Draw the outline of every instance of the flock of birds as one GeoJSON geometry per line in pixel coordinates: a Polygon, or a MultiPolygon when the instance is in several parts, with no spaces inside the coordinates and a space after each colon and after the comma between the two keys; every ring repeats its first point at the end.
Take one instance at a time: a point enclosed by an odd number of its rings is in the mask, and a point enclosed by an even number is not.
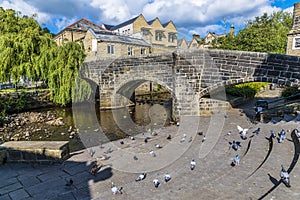
{"type": "MultiPolygon", "coordinates": [[[[281,165],[280,177],[283,183],[288,187],[290,187],[290,180],[289,173],[285,169],[283,165],[281,165]]],[[[103,166],[102,164],[98,164],[98,162],[94,160],[90,173],[95,176],[100,170],[103,166]]],[[[246,140],[249,129],[245,129],[240,126],[237,126],[238,131],[242,140],[246,140]]],[[[113,194],[122,194],[122,187],[118,187],[112,182],[111,186],[111,190],[113,194]]],[[[283,128],[278,134],[278,142],[281,143],[286,139],[286,132],[283,128]]],[[[231,148],[237,151],[241,145],[240,141],[233,140],[233,142],[230,142],[231,148]]],[[[240,155],[237,153],[232,162],[232,166],[238,166],[240,163],[240,155]]],[[[137,182],[142,181],[146,179],[147,173],[143,172],[134,180],[137,182]]],[[[167,183],[171,180],[171,175],[167,172],[162,179],[167,183]]],[[[194,158],[190,162],[190,170],[194,170],[196,166],[196,162],[194,158]]],[[[158,188],[160,184],[158,178],[153,179],[153,184],[155,188],[158,188]]],[[[276,138],[276,131],[271,130],[270,138],[276,138]]],[[[93,157],[95,154],[95,150],[92,148],[90,148],[89,151],[90,156],[93,157]]],[[[66,184],[67,187],[73,186],[73,181],[71,178],[66,184]]],[[[253,136],[260,133],[260,128],[258,128],[252,132],[253,136]]],[[[181,143],[185,141],[187,136],[186,134],[183,134],[180,140],[181,143]]],[[[296,135],[300,140],[300,132],[298,129],[294,129],[296,135]]],[[[149,152],[152,157],[157,157],[153,149],[149,152]]],[[[205,136],[202,131],[197,134],[199,135],[203,135],[202,143],[205,141],[205,136]]],[[[104,152],[107,154],[112,152],[111,147],[104,152]]],[[[145,137],[143,142],[147,143],[150,138],[149,137],[145,137]]],[[[154,144],[157,149],[163,148],[159,144],[154,144]]],[[[167,140],[171,140],[172,139],[171,135],[168,135],[167,140]]],[[[193,138],[191,136],[187,142],[192,142],[193,138]]],[[[131,141],[136,139],[132,136],[130,136],[131,141]]],[[[120,140],[120,144],[124,144],[124,140],[120,140]]],[[[135,155],[132,159],[139,160],[135,155]]],[[[99,148],[104,148],[101,144],[99,148]]],[[[228,131],[228,135],[232,134],[228,131]]],[[[291,132],[288,129],[287,132],[291,132]]],[[[179,126],[179,124],[176,125],[179,126]]],[[[106,159],[108,158],[103,158],[106,159]]]]}

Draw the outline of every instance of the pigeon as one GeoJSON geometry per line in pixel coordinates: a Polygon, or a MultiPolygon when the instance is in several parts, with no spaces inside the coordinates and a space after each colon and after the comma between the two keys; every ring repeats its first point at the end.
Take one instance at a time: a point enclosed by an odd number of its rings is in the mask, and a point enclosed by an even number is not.
{"type": "Polygon", "coordinates": [[[99,148],[103,149],[104,148],[101,142],[99,145],[99,148]]]}
{"type": "Polygon", "coordinates": [[[171,135],[168,135],[167,139],[170,140],[171,140],[171,135]]]}
{"type": "Polygon", "coordinates": [[[132,135],[130,138],[131,140],[135,140],[135,139],[132,135]]]}
{"type": "Polygon", "coordinates": [[[122,144],[123,146],[124,142],[123,139],[122,141],[121,139],[120,144],[122,144]]]}
{"type": "Polygon", "coordinates": [[[155,144],[155,147],[159,149],[160,148],[161,148],[163,147],[158,144],[155,144]]]}
{"type": "Polygon", "coordinates": [[[240,158],[239,154],[237,154],[234,159],[234,165],[237,166],[238,166],[240,162],[240,158]]]}
{"type": "Polygon", "coordinates": [[[175,124],[178,126],[180,126],[180,123],[178,122],[175,124]]]}
{"type": "Polygon", "coordinates": [[[202,144],[206,139],[205,135],[204,134],[202,141],[202,144]]]}
{"type": "Polygon", "coordinates": [[[113,194],[122,194],[121,188],[122,189],[121,187],[120,189],[115,186],[113,182],[112,182],[111,186],[111,190],[113,194]]]}
{"type": "Polygon", "coordinates": [[[149,152],[152,157],[156,157],[156,155],[152,149],[150,152],[149,152]]]}
{"type": "Polygon", "coordinates": [[[159,179],[155,179],[154,178],[153,183],[156,189],[159,185],[161,183],[157,180],[159,179]]]}
{"type": "Polygon", "coordinates": [[[194,170],[196,163],[194,159],[193,158],[190,164],[190,169],[193,170],[194,170]]]}
{"type": "Polygon", "coordinates": [[[271,138],[275,138],[276,136],[276,132],[272,130],[271,131],[271,135],[270,136],[271,138]]]}
{"type": "Polygon", "coordinates": [[[164,175],[164,179],[166,183],[167,182],[171,180],[171,177],[169,173],[167,173],[164,175]]]}
{"type": "Polygon", "coordinates": [[[67,182],[65,185],[69,187],[73,186],[73,182],[74,183],[72,179],[71,179],[68,181],[67,182]]]}
{"type": "Polygon", "coordinates": [[[246,136],[248,129],[244,129],[238,125],[237,126],[239,133],[240,135],[241,133],[241,137],[243,140],[247,139],[247,136],[246,136]]]}
{"type": "Polygon", "coordinates": [[[254,133],[259,134],[260,130],[260,128],[257,128],[256,130],[251,133],[254,133]]]}
{"type": "Polygon", "coordinates": [[[298,129],[294,129],[295,134],[299,140],[300,137],[300,131],[298,129]]]}
{"type": "Polygon", "coordinates": [[[112,152],[113,151],[110,147],[104,152],[108,154],[112,152]]]}
{"type": "Polygon", "coordinates": [[[139,178],[135,179],[136,183],[138,181],[140,181],[146,178],[146,173],[142,173],[137,177],[139,178]]]}
{"type": "Polygon", "coordinates": [[[240,142],[238,142],[234,140],[232,144],[232,148],[236,151],[237,151],[239,146],[240,146],[240,142]]]}
{"type": "Polygon", "coordinates": [[[184,135],[182,136],[180,142],[184,142],[186,138],[186,134],[182,134],[184,135]]]}
{"type": "Polygon", "coordinates": [[[144,140],[145,144],[146,142],[147,144],[149,137],[145,137],[144,140]]]}
{"type": "Polygon", "coordinates": [[[193,139],[191,135],[188,142],[190,142],[188,143],[192,142],[192,138],[193,139]]]}
{"type": "Polygon", "coordinates": [[[286,139],[286,134],[284,130],[283,128],[279,134],[278,142],[281,143],[286,139]]]}
{"type": "Polygon", "coordinates": [[[203,132],[198,132],[198,135],[202,136],[203,134],[203,132]]]}
{"type": "Polygon", "coordinates": [[[231,135],[231,131],[230,130],[227,134],[229,137],[231,135]]]}
{"type": "Polygon", "coordinates": [[[92,167],[90,172],[92,175],[96,175],[100,169],[101,169],[103,165],[99,164],[97,164],[97,161],[95,161],[92,167]]]}
{"type": "Polygon", "coordinates": [[[288,172],[285,170],[283,165],[281,165],[282,168],[280,174],[281,179],[286,186],[289,187],[290,187],[290,178],[288,172]]]}
{"type": "Polygon", "coordinates": [[[93,157],[95,153],[95,150],[92,148],[90,148],[89,151],[90,156],[93,157]]]}
{"type": "Polygon", "coordinates": [[[133,156],[134,161],[135,160],[137,160],[139,159],[135,156],[133,156]]]}

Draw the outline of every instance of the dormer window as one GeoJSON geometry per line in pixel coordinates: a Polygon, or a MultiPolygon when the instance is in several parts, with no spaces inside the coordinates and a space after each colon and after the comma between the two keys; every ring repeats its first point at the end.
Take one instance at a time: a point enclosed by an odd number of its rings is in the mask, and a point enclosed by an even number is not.
{"type": "Polygon", "coordinates": [[[177,38],[176,33],[169,33],[168,36],[168,42],[173,43],[175,42],[177,38]]]}
{"type": "Polygon", "coordinates": [[[300,37],[296,38],[293,38],[293,49],[300,49],[300,37]]]}
{"type": "Polygon", "coordinates": [[[162,41],[162,39],[164,36],[163,31],[161,31],[157,30],[155,33],[155,40],[158,41],[162,41]]]}

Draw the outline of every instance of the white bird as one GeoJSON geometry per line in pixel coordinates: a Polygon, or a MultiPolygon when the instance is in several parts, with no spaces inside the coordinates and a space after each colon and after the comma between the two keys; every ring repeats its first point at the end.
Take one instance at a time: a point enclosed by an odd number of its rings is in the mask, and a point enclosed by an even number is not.
{"type": "Polygon", "coordinates": [[[192,170],[194,170],[196,163],[194,159],[193,158],[190,164],[191,171],[192,170]]]}
{"type": "Polygon", "coordinates": [[[146,175],[146,173],[141,173],[135,181],[140,181],[144,179],[145,179],[146,175]]]}
{"type": "Polygon", "coordinates": [[[239,165],[240,161],[240,157],[239,154],[237,154],[234,159],[234,165],[237,165],[235,166],[239,165]]]}
{"type": "Polygon", "coordinates": [[[160,148],[161,148],[163,147],[158,144],[155,144],[155,147],[159,149],[160,148]]]}
{"type": "Polygon", "coordinates": [[[158,179],[154,179],[153,182],[154,186],[157,188],[159,186],[160,182],[159,183],[158,179]]]}
{"type": "Polygon", "coordinates": [[[181,124],[178,122],[175,124],[178,126],[181,124]]]}
{"type": "Polygon", "coordinates": [[[111,190],[113,194],[122,194],[121,188],[122,189],[121,187],[120,189],[115,186],[113,182],[112,181],[111,190]]]}
{"type": "Polygon", "coordinates": [[[156,155],[152,149],[150,152],[149,152],[152,157],[156,157],[156,155]]]}
{"type": "Polygon", "coordinates": [[[186,137],[186,134],[183,134],[180,141],[181,143],[185,141],[186,137]]]}
{"type": "Polygon", "coordinates": [[[95,153],[95,150],[92,148],[90,148],[89,151],[90,156],[93,157],[95,153]]]}
{"type": "Polygon", "coordinates": [[[239,132],[240,135],[241,133],[241,137],[243,140],[247,139],[247,135],[246,137],[247,131],[250,129],[244,129],[238,125],[237,124],[237,128],[239,132]]]}
{"type": "Polygon", "coordinates": [[[135,140],[135,139],[132,135],[130,138],[131,140],[135,140]]]}
{"type": "Polygon", "coordinates": [[[282,164],[281,166],[282,168],[280,174],[281,179],[286,186],[289,187],[290,187],[290,177],[288,173],[284,168],[282,164]]]}
{"type": "Polygon", "coordinates": [[[295,135],[296,133],[297,138],[300,138],[300,131],[298,129],[294,129],[295,135]]]}
{"type": "Polygon", "coordinates": [[[164,175],[164,179],[166,183],[167,182],[171,180],[171,177],[169,173],[167,173],[164,175]]]}

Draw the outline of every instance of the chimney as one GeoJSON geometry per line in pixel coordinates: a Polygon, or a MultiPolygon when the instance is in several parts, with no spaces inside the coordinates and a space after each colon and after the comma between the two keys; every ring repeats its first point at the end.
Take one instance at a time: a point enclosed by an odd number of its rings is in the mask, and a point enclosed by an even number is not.
{"type": "Polygon", "coordinates": [[[291,29],[296,30],[300,28],[300,2],[298,2],[294,4],[293,19],[293,28],[291,29]]]}
{"type": "Polygon", "coordinates": [[[230,28],[230,35],[233,36],[234,36],[234,33],[235,29],[233,23],[230,28]]]}
{"type": "Polygon", "coordinates": [[[200,35],[198,34],[193,34],[192,37],[193,35],[193,39],[195,39],[197,41],[201,40],[200,39],[200,35]]]}

